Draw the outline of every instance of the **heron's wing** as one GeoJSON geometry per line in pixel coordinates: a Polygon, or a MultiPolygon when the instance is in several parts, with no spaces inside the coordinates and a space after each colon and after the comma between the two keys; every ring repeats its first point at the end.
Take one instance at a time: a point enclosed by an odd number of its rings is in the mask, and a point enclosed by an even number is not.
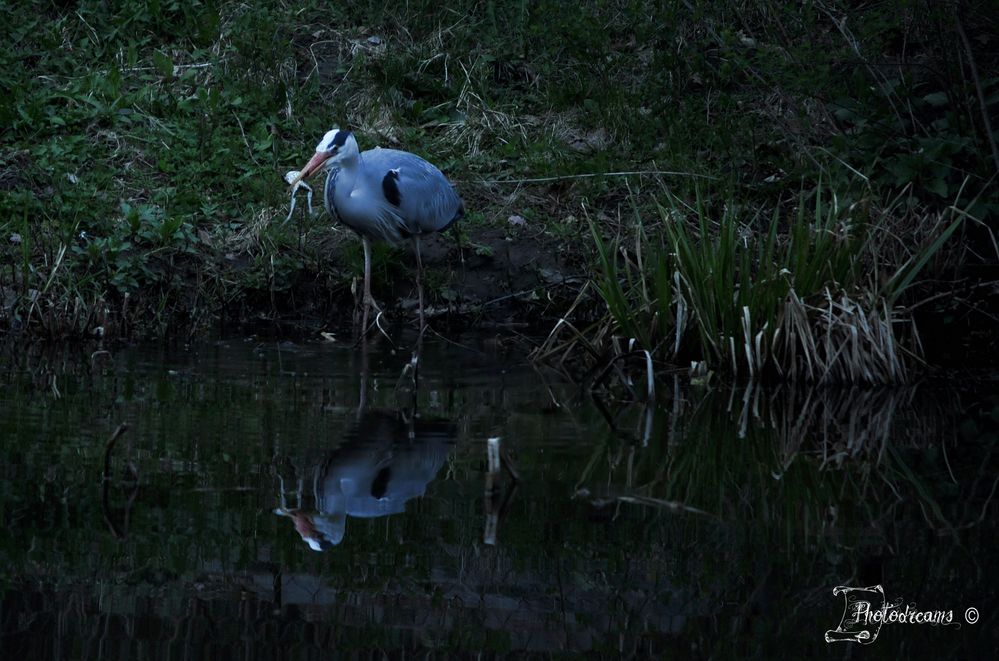
{"type": "Polygon", "coordinates": [[[437,167],[414,154],[390,149],[376,149],[364,152],[362,156],[369,184],[399,216],[408,234],[420,234],[440,231],[446,228],[463,214],[462,200],[452,185],[437,167]]]}

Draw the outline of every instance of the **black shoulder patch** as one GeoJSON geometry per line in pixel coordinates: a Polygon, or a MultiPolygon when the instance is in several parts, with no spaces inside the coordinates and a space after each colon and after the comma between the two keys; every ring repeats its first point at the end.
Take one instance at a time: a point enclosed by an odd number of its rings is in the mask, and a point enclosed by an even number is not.
{"type": "Polygon", "coordinates": [[[398,186],[399,174],[399,170],[389,170],[384,177],[382,181],[383,194],[390,203],[397,207],[401,204],[401,193],[398,186]]]}
{"type": "Polygon", "coordinates": [[[380,500],[386,495],[388,485],[392,477],[391,467],[385,467],[377,474],[371,485],[371,496],[380,500]]]}
{"type": "Polygon", "coordinates": [[[338,130],[333,139],[332,145],[338,147],[342,147],[345,143],[347,138],[350,134],[350,131],[344,130],[338,130]]]}

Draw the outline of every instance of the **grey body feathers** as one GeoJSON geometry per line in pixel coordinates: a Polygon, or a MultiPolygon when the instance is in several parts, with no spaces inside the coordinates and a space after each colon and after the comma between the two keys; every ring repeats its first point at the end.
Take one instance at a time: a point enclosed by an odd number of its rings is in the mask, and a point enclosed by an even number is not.
{"type": "Polygon", "coordinates": [[[442,231],[463,215],[463,205],[461,199],[449,181],[435,166],[412,153],[390,149],[373,149],[360,153],[355,163],[343,163],[342,167],[331,169],[325,185],[325,203],[328,211],[339,221],[362,235],[373,239],[396,243],[408,237],[442,231]]]}

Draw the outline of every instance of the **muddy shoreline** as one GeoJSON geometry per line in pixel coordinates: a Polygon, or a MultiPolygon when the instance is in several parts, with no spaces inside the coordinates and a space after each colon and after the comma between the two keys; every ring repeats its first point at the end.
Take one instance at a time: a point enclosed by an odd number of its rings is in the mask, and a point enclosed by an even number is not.
{"type": "MultiPolygon", "coordinates": [[[[428,319],[436,326],[458,330],[477,327],[533,329],[539,330],[559,318],[586,282],[586,257],[561,248],[552,238],[526,232],[511,233],[498,229],[487,229],[471,233],[472,241],[461,241],[451,234],[428,236],[421,245],[428,319]]],[[[248,289],[240,300],[223,308],[218,318],[222,327],[271,326],[307,332],[346,326],[359,306],[362,272],[351,263],[360,256],[360,242],[349,233],[342,232],[324,272],[302,268],[289,283],[276,284],[279,294],[273,296],[270,290],[248,289]]],[[[415,277],[415,256],[409,244],[393,248],[384,247],[380,266],[374,269],[373,294],[384,310],[387,322],[391,325],[415,325],[418,305],[415,277]]]]}
{"type": "MultiPolygon", "coordinates": [[[[161,287],[142,288],[127,296],[116,296],[109,286],[89,305],[48,302],[43,292],[3,287],[0,311],[0,330],[12,340],[76,341],[81,340],[190,342],[208,336],[224,337],[245,334],[294,339],[333,333],[340,339],[354,334],[354,317],[359,308],[362,272],[361,243],[351,231],[317,220],[297,229],[299,249],[268,249],[260,231],[251,238],[204,237],[201,250],[182,261],[159,264],[161,287]],[[282,270],[273,265],[282,257],[291,260],[295,267],[282,270]],[[32,310],[25,323],[23,310],[32,310]]],[[[571,309],[571,319],[579,328],[607,313],[600,296],[579,294],[592,280],[594,257],[582,231],[556,238],[543,228],[520,225],[501,226],[463,226],[460,239],[453,232],[427,237],[422,243],[425,291],[431,327],[442,334],[479,330],[505,335],[544,337],[571,309]]],[[[925,361],[912,378],[958,371],[999,368],[999,338],[986,318],[999,311],[995,296],[984,295],[962,315],[942,305],[921,307],[915,316],[925,361]]],[[[410,244],[396,247],[377,246],[372,291],[385,312],[382,325],[392,334],[403,334],[416,325],[415,257],[410,244]]]]}
{"type": "MultiPolygon", "coordinates": [[[[203,241],[209,250],[155,265],[162,286],[141,288],[122,297],[109,286],[96,298],[70,305],[49,300],[43,292],[8,286],[1,292],[0,327],[11,336],[57,340],[100,338],[132,340],[192,339],[205,334],[226,334],[245,330],[273,333],[307,334],[348,327],[359,302],[362,279],[361,245],[354,233],[316,222],[300,234],[301,251],[291,255],[259,249],[231,250],[221,241],[203,241]],[[294,265],[283,270],[274,265],[279,257],[288,257],[294,265]]],[[[428,317],[436,328],[456,330],[489,327],[544,331],[566,311],[587,281],[590,257],[573,244],[524,227],[502,228],[480,227],[464,229],[462,239],[451,233],[430,236],[421,242],[428,317]]],[[[385,312],[384,323],[395,326],[415,323],[417,308],[414,253],[410,244],[394,247],[377,245],[372,292],[385,312]]]]}

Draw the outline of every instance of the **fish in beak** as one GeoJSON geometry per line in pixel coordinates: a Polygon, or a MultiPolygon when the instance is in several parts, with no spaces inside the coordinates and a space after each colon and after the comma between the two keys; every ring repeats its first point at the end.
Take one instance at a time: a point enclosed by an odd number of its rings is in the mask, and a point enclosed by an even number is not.
{"type": "Polygon", "coordinates": [[[322,165],[332,154],[329,152],[320,152],[318,150],[305,166],[288,184],[293,188],[302,180],[309,176],[319,169],[322,165]]]}

